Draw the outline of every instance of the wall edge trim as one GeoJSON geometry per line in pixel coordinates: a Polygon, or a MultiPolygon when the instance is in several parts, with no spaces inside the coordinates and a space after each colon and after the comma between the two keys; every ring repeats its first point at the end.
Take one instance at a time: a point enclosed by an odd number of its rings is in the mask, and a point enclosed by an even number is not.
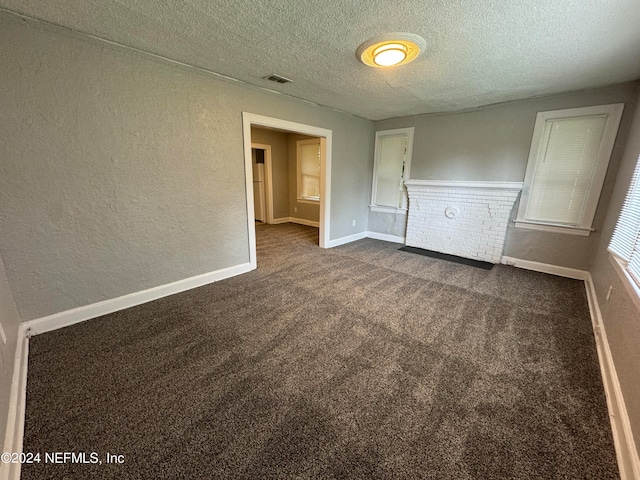
{"type": "Polygon", "coordinates": [[[295,223],[298,224],[319,228],[320,223],[318,221],[314,221],[300,218],[292,217],[282,217],[280,218],[275,218],[271,224],[295,223]]]}
{"type": "Polygon", "coordinates": [[[330,241],[327,248],[331,248],[339,246],[359,240],[366,238],[366,232],[360,232],[358,233],[338,238],[330,241]]]}
{"type": "Polygon", "coordinates": [[[225,268],[136,292],[57,313],[47,316],[23,322],[23,326],[27,331],[29,336],[36,335],[68,326],[131,307],[215,282],[251,271],[256,267],[249,263],[245,263],[225,268]]]}
{"type": "Polygon", "coordinates": [[[320,224],[320,222],[299,218],[294,217],[290,217],[289,216],[288,221],[292,223],[304,225],[319,228],[320,224]]]}
{"type": "Polygon", "coordinates": [[[598,356],[614,442],[621,480],[629,480],[640,479],[640,461],[624,399],[613,360],[602,318],[601,312],[594,285],[591,275],[588,273],[585,284],[598,356]]]}
{"type": "Polygon", "coordinates": [[[524,183],[522,182],[485,181],[463,181],[441,180],[406,179],[405,186],[434,187],[471,188],[507,189],[514,190],[522,190],[524,183]]]}
{"type": "Polygon", "coordinates": [[[519,259],[508,256],[502,256],[500,263],[524,269],[570,278],[584,281],[588,278],[589,274],[587,271],[583,270],[560,266],[533,261],[519,259]]]}
{"type": "MultiPolygon", "coordinates": [[[[18,453],[22,453],[25,417],[27,373],[28,365],[28,346],[29,338],[27,329],[21,324],[18,330],[17,344],[14,359],[14,366],[10,391],[9,406],[7,424],[2,448],[2,452],[18,453]]],[[[0,480],[20,480],[21,463],[8,463],[0,462],[0,480]]]]}
{"type": "Polygon", "coordinates": [[[370,231],[366,231],[366,238],[370,238],[390,242],[404,244],[405,242],[405,236],[400,236],[382,233],[370,231]]]}

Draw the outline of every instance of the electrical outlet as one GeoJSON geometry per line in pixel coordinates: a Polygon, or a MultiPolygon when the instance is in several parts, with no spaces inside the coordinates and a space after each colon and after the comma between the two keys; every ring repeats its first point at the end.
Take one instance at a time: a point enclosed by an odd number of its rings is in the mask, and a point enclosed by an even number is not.
{"type": "Polygon", "coordinates": [[[355,218],[352,222],[352,226],[356,226],[356,221],[355,218]]]}
{"type": "Polygon", "coordinates": [[[6,336],[4,330],[2,326],[2,324],[0,324],[0,337],[2,341],[3,344],[6,344],[6,336]]]}
{"type": "Polygon", "coordinates": [[[606,297],[606,301],[609,301],[612,291],[612,286],[609,286],[609,287],[606,297]]]}
{"type": "Polygon", "coordinates": [[[297,213],[297,207],[294,207],[294,213],[297,213]]]}

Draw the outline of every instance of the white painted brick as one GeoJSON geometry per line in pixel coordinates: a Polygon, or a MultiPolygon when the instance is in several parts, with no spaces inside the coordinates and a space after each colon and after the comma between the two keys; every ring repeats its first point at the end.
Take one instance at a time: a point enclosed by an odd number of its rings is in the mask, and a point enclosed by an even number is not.
{"type": "Polygon", "coordinates": [[[498,263],[502,253],[510,214],[519,191],[487,188],[432,186],[408,186],[409,206],[407,232],[407,245],[473,258],[481,259],[498,263]],[[450,206],[458,207],[459,213],[455,219],[447,219],[443,213],[450,206]]]}

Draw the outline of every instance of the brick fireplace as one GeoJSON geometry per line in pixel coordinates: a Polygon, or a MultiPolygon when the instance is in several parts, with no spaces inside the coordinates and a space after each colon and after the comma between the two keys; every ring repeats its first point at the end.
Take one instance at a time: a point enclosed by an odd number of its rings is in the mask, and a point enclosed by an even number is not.
{"type": "Polygon", "coordinates": [[[523,186],[522,182],[479,182],[416,180],[407,180],[405,184],[408,192],[409,204],[406,238],[406,245],[458,256],[495,263],[500,263],[502,255],[508,222],[515,202],[523,186]]]}

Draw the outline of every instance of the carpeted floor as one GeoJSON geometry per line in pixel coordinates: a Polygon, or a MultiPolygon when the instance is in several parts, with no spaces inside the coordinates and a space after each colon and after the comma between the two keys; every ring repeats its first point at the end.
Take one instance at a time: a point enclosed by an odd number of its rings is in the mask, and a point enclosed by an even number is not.
{"type": "Polygon", "coordinates": [[[24,452],[96,452],[103,464],[44,464],[23,466],[23,479],[604,479],[619,478],[583,282],[502,266],[488,271],[400,251],[398,245],[367,239],[325,251],[317,248],[317,229],[288,224],[257,226],[258,269],[250,273],[32,338],[30,348],[24,452]],[[105,464],[106,453],[123,455],[124,464],[105,464]]]}

